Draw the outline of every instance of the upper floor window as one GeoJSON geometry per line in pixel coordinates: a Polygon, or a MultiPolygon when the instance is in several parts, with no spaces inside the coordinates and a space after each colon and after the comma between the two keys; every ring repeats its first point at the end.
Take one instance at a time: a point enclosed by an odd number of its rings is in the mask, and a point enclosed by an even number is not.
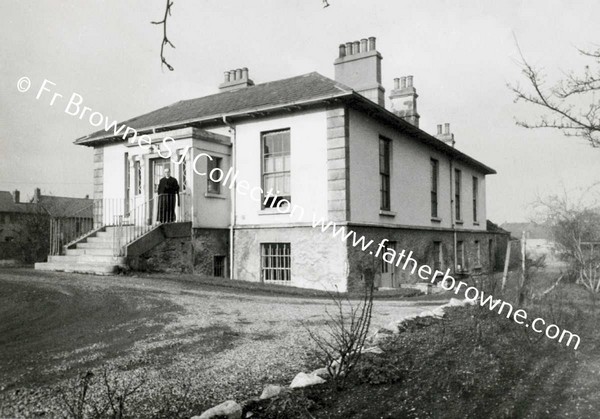
{"type": "Polygon", "coordinates": [[[461,181],[462,173],[460,169],[455,169],[454,173],[455,175],[454,195],[455,203],[455,219],[458,221],[462,220],[461,211],[461,181]]]}
{"type": "Polygon", "coordinates": [[[278,131],[263,133],[261,141],[262,155],[262,188],[267,197],[262,200],[264,207],[278,207],[285,200],[291,203],[291,195],[290,180],[291,176],[290,129],[278,131]]]}
{"type": "Polygon", "coordinates": [[[431,217],[436,218],[438,217],[438,194],[439,172],[439,164],[438,160],[432,158],[431,161],[431,217]]]}
{"type": "Polygon", "coordinates": [[[386,138],[380,137],[379,142],[379,161],[380,183],[380,210],[390,210],[390,189],[391,147],[391,141],[386,138]]]}
{"type": "Polygon", "coordinates": [[[473,179],[473,221],[474,223],[478,222],[478,198],[479,180],[477,177],[473,176],[472,181],[473,179]]]}
{"type": "MultiPolygon", "coordinates": [[[[207,174],[209,174],[207,177],[207,192],[213,194],[221,194],[221,182],[213,181],[211,178],[210,173],[215,169],[221,169],[222,162],[222,158],[211,156],[211,158],[207,158],[207,174]]],[[[215,175],[219,172],[215,172],[215,175]]]]}

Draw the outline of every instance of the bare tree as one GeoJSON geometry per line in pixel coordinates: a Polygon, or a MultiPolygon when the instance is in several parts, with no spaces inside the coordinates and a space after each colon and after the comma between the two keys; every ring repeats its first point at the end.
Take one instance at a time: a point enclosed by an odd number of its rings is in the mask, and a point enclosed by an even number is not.
{"type": "Polygon", "coordinates": [[[575,277],[576,282],[585,288],[589,294],[595,310],[597,297],[600,293],[600,208],[584,201],[583,198],[573,201],[565,194],[564,196],[552,196],[538,202],[538,207],[542,208],[547,223],[551,226],[554,238],[575,277]]]}
{"type": "MultiPolygon", "coordinates": [[[[169,16],[171,16],[171,9],[173,6],[174,2],[170,0],[166,0],[166,4],[163,19],[159,21],[151,21],[152,24],[158,25],[162,25],[163,29],[163,38],[161,44],[160,52],[161,66],[164,65],[169,69],[167,70],[173,71],[174,67],[168,63],[165,57],[164,50],[165,46],[169,46],[175,48],[174,44],[170,41],[167,35],[167,21],[169,16]]],[[[323,9],[330,6],[328,0],[322,0],[323,9]]]]}
{"type": "Polygon", "coordinates": [[[310,337],[317,347],[320,360],[324,362],[330,376],[336,381],[339,386],[343,387],[345,379],[360,359],[368,333],[371,321],[373,304],[374,284],[372,279],[365,284],[364,294],[361,301],[357,304],[353,305],[346,295],[346,299],[339,293],[330,295],[336,307],[336,314],[326,313],[329,318],[326,324],[326,330],[322,335],[305,326],[310,337]]]}
{"type": "Polygon", "coordinates": [[[539,69],[530,64],[524,57],[520,49],[521,63],[522,72],[527,82],[527,88],[516,85],[508,85],[515,95],[515,102],[520,101],[534,105],[544,112],[535,123],[517,119],[517,124],[526,128],[549,128],[561,130],[566,136],[576,136],[584,138],[593,147],[600,147],[600,100],[596,94],[600,89],[600,48],[591,51],[579,49],[580,54],[594,61],[592,66],[586,65],[582,72],[577,73],[572,71],[554,85],[548,86],[546,82],[546,75],[539,69]]]}

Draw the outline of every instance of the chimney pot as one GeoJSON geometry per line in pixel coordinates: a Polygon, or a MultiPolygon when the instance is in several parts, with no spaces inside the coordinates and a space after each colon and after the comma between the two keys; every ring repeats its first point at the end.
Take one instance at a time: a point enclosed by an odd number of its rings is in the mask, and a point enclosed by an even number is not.
{"type": "Polygon", "coordinates": [[[224,82],[226,83],[230,81],[230,73],[229,71],[225,71],[224,74],[224,82]]]}
{"type": "Polygon", "coordinates": [[[248,79],[249,77],[249,72],[248,68],[244,67],[243,69],[242,67],[242,78],[244,79],[248,79]]]}
{"type": "Polygon", "coordinates": [[[450,125],[449,123],[445,123],[444,126],[444,130],[445,132],[443,133],[447,134],[450,134],[450,125]]]}
{"type": "Polygon", "coordinates": [[[411,75],[409,76],[407,76],[407,87],[412,87],[413,85],[413,76],[411,75]]]}
{"type": "Polygon", "coordinates": [[[376,38],[374,37],[370,37],[368,38],[369,44],[369,51],[376,50],[376,38]]]}
{"type": "Polygon", "coordinates": [[[361,39],[360,44],[361,52],[365,52],[368,51],[368,41],[365,37],[364,39],[361,39]]]}
{"type": "Polygon", "coordinates": [[[360,42],[358,41],[354,41],[353,44],[353,53],[356,54],[360,52],[360,42]]]}
{"type": "Polygon", "coordinates": [[[354,52],[353,51],[352,43],[351,42],[347,42],[346,45],[346,54],[349,55],[353,55],[354,52]]]}
{"type": "Polygon", "coordinates": [[[442,134],[442,124],[438,124],[437,127],[437,134],[440,135],[442,134]]]}
{"type": "Polygon", "coordinates": [[[401,77],[400,79],[401,87],[402,89],[406,88],[406,77],[401,77]]]}
{"type": "Polygon", "coordinates": [[[345,44],[340,44],[339,47],[339,58],[342,58],[346,56],[346,48],[345,44]]]}
{"type": "Polygon", "coordinates": [[[400,79],[398,78],[394,78],[394,89],[399,89],[400,87],[400,79]]]}
{"type": "Polygon", "coordinates": [[[13,199],[15,203],[20,203],[20,191],[15,189],[13,192],[13,199]]]}
{"type": "Polygon", "coordinates": [[[236,76],[236,80],[241,80],[242,78],[242,69],[237,69],[235,70],[236,76]]]}

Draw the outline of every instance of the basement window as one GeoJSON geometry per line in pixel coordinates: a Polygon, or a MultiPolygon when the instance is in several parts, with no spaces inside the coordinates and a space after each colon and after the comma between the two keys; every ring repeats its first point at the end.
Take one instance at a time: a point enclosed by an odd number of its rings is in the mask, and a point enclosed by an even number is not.
{"type": "Polygon", "coordinates": [[[225,277],[226,269],[226,256],[220,255],[216,255],[218,256],[214,256],[213,263],[213,276],[218,277],[225,277]]]}
{"type": "Polygon", "coordinates": [[[282,283],[289,283],[291,280],[291,252],[290,243],[261,243],[261,278],[263,282],[274,281],[282,283]]]}

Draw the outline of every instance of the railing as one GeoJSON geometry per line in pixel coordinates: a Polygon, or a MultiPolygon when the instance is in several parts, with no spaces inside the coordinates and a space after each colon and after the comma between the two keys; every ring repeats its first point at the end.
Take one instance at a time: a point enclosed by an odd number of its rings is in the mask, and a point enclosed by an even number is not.
{"type": "Polygon", "coordinates": [[[52,217],[50,221],[50,255],[61,255],[69,245],[96,230],[103,228],[113,232],[112,248],[114,256],[124,256],[126,245],[163,223],[182,222],[192,221],[191,206],[191,195],[184,193],[177,195],[158,195],[151,199],[136,205],[135,199],[128,200],[116,198],[96,199],[87,207],[67,217],[52,217]]]}
{"type": "Polygon", "coordinates": [[[187,222],[192,221],[191,212],[191,195],[183,193],[178,195],[166,194],[158,195],[151,199],[138,205],[122,216],[119,216],[114,225],[113,244],[114,256],[126,256],[126,245],[152,230],[161,224],[179,222],[187,222]]]}
{"type": "Polygon", "coordinates": [[[93,210],[94,202],[89,205],[79,210],[70,215],[61,217],[50,217],[50,232],[49,255],[59,255],[64,254],[64,249],[67,244],[83,236],[93,229],[93,210]]]}

